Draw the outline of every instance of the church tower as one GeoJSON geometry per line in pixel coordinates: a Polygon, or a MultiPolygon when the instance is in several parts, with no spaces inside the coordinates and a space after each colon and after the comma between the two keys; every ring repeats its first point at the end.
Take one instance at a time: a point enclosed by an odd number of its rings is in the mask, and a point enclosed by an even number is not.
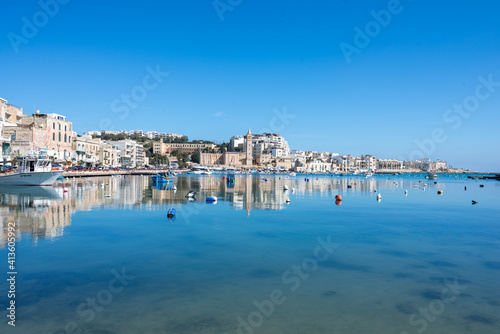
{"type": "Polygon", "coordinates": [[[245,149],[246,155],[245,157],[246,161],[245,162],[246,166],[252,166],[253,162],[252,140],[252,135],[250,130],[249,128],[248,132],[245,137],[245,149]]]}

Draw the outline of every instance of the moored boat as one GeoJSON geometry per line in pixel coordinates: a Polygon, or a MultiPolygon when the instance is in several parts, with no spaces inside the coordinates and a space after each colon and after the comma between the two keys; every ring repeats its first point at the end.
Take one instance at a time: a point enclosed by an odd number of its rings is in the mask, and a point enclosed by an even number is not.
{"type": "Polygon", "coordinates": [[[436,180],[438,179],[438,175],[435,173],[427,173],[429,174],[425,177],[428,178],[430,180],[436,180]]]}
{"type": "Polygon", "coordinates": [[[152,178],[152,182],[155,183],[169,183],[173,182],[173,177],[169,177],[166,173],[160,173],[158,174],[153,176],[152,178]]]}
{"type": "Polygon", "coordinates": [[[56,170],[52,168],[52,161],[45,157],[41,156],[28,156],[18,158],[16,162],[18,166],[17,171],[9,174],[4,175],[0,174],[0,185],[5,186],[50,186],[54,184],[56,180],[63,174],[63,170],[56,170]]]}

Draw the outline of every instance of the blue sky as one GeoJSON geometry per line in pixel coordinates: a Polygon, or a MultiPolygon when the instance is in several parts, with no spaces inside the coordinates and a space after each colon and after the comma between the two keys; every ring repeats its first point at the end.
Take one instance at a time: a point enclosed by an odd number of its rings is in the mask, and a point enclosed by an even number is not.
{"type": "Polygon", "coordinates": [[[460,2],[450,1],[401,0],[397,7],[392,1],[304,1],[220,0],[219,5],[231,9],[219,15],[212,0],[154,1],[91,1],[69,0],[44,18],[39,1],[22,1],[3,3],[0,46],[1,73],[0,96],[31,114],[35,105],[41,112],[65,114],[79,134],[86,130],[115,129],[143,129],[186,134],[191,139],[226,141],[234,134],[245,134],[249,127],[255,133],[270,129],[283,135],[294,149],[336,152],[342,154],[372,154],[382,158],[406,159],[426,155],[433,159],[446,159],[454,166],[479,170],[500,171],[498,148],[500,141],[500,84],[480,88],[482,99],[474,98],[481,79],[500,82],[500,3],[493,1],[460,2]],[[356,26],[364,33],[369,27],[369,45],[355,44],[356,26]],[[393,10],[387,24],[376,23],[371,11],[378,12],[393,10]],[[453,105],[470,102],[468,113],[447,112],[453,105]],[[340,46],[348,44],[358,48],[348,62],[340,46]],[[163,73],[158,83],[145,76],[156,67],[163,73]],[[129,105],[122,101],[122,96],[133,93],[138,98],[129,105]],[[291,115],[284,123],[276,120],[276,112],[291,115]],[[39,24],[35,33],[26,30],[26,22],[39,24]],[[431,136],[437,130],[440,136],[431,136]]]}

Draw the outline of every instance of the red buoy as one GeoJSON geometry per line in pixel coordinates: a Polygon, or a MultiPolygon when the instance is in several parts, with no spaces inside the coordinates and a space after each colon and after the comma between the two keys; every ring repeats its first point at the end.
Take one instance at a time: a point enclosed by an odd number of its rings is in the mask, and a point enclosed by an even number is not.
{"type": "Polygon", "coordinates": [[[336,201],[342,201],[342,196],[337,194],[335,197],[336,201]]]}

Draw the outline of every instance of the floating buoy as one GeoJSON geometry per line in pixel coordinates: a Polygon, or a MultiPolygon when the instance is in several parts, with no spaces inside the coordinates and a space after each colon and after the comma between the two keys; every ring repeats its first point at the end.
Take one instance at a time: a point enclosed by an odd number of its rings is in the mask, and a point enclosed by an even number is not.
{"type": "Polygon", "coordinates": [[[405,195],[409,194],[408,193],[408,190],[405,190],[405,195]]]}
{"type": "Polygon", "coordinates": [[[342,196],[338,194],[335,196],[336,201],[342,201],[342,196]]]}
{"type": "Polygon", "coordinates": [[[443,195],[443,191],[442,190],[438,190],[437,193],[439,195],[443,195]]]}
{"type": "Polygon", "coordinates": [[[295,188],[292,188],[292,193],[296,192],[295,191],[295,188]]]}
{"type": "Polygon", "coordinates": [[[288,197],[286,200],[287,205],[288,204],[290,203],[290,199],[288,197]]]}
{"type": "Polygon", "coordinates": [[[176,214],[176,212],[175,208],[170,208],[172,209],[169,209],[167,213],[167,217],[170,218],[174,217],[176,214]]]}
{"type": "Polygon", "coordinates": [[[213,196],[214,197],[206,197],[206,202],[215,202],[217,201],[217,197],[213,196]]]}
{"type": "Polygon", "coordinates": [[[377,200],[380,200],[381,198],[381,194],[379,194],[381,193],[377,194],[377,200]]]}
{"type": "Polygon", "coordinates": [[[472,200],[472,205],[474,205],[478,203],[477,201],[472,200]]]}
{"type": "Polygon", "coordinates": [[[467,190],[467,186],[464,186],[464,190],[467,190]]]}
{"type": "Polygon", "coordinates": [[[178,189],[177,188],[174,184],[173,189],[174,191],[178,189]]]}
{"type": "Polygon", "coordinates": [[[483,188],[485,186],[482,184],[480,184],[480,187],[483,188]]]}
{"type": "Polygon", "coordinates": [[[285,191],[288,190],[288,186],[286,185],[285,184],[283,188],[285,191]]]}

